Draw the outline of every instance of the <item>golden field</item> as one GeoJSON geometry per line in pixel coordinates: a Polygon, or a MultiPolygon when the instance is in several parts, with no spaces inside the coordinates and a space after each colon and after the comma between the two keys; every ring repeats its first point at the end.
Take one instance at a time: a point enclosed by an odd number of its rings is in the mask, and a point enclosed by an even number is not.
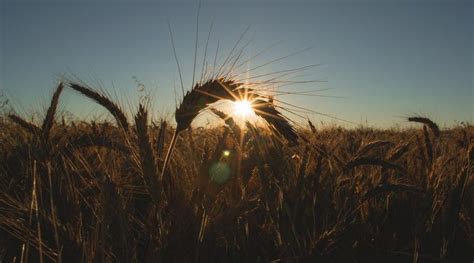
{"type": "Polygon", "coordinates": [[[43,121],[32,123],[14,114],[1,117],[0,150],[0,261],[7,262],[377,262],[472,262],[474,247],[474,209],[473,196],[474,127],[467,124],[441,130],[427,118],[411,118],[418,123],[415,129],[387,129],[320,127],[297,128],[298,143],[288,144],[282,131],[249,124],[239,127],[228,118],[219,127],[206,129],[181,129],[166,170],[162,168],[175,127],[163,121],[150,120],[146,106],[139,106],[132,119],[120,114],[120,108],[107,98],[81,92],[110,111],[116,122],[96,121],[62,121],[56,112],[61,90],[57,89],[43,121]]]}

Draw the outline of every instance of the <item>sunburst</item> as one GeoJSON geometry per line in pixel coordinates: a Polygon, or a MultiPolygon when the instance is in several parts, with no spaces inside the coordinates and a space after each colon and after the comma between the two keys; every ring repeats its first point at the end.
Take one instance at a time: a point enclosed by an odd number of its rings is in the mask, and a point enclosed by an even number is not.
{"type": "Polygon", "coordinates": [[[244,118],[248,117],[252,114],[254,113],[252,106],[250,101],[246,100],[239,100],[234,102],[233,103],[233,111],[234,115],[236,115],[242,118],[244,118]]]}

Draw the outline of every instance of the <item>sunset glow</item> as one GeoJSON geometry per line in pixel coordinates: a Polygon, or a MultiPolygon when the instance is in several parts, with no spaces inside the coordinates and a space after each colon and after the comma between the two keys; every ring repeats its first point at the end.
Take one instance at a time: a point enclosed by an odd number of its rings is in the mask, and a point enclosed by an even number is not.
{"type": "Polygon", "coordinates": [[[243,118],[248,117],[251,113],[252,115],[253,111],[252,106],[250,102],[246,100],[242,100],[234,102],[234,114],[238,116],[243,118]]]}

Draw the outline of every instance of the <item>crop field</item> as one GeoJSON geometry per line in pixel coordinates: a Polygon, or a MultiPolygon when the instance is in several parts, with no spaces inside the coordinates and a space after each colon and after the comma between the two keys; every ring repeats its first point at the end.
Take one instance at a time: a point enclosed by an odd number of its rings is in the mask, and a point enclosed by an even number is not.
{"type": "Polygon", "coordinates": [[[414,122],[415,128],[391,129],[316,127],[309,121],[305,127],[294,127],[281,116],[268,99],[254,106],[256,114],[266,120],[266,125],[247,123],[238,126],[232,117],[214,109],[213,113],[224,120],[213,128],[190,129],[190,124],[196,115],[216,99],[202,94],[218,94],[220,100],[225,95],[220,87],[230,92],[240,92],[231,81],[217,80],[199,84],[186,95],[176,112],[177,127],[162,120],[151,120],[146,105],[139,105],[132,117],[128,117],[115,102],[90,87],[68,82],[59,84],[42,121],[33,122],[12,113],[3,115],[0,125],[0,262],[447,262],[471,262],[474,252],[474,192],[472,175],[474,156],[474,127],[468,124],[440,130],[437,124],[424,117],[410,117],[407,121],[414,122]],[[72,89],[99,104],[109,111],[113,121],[66,121],[56,113],[63,89],[72,89]]]}
{"type": "Polygon", "coordinates": [[[0,2],[0,263],[150,262],[257,263],[315,262],[330,263],[474,263],[474,160],[473,33],[474,1],[458,0],[311,1],[215,0],[26,1],[8,0],[0,2]]]}

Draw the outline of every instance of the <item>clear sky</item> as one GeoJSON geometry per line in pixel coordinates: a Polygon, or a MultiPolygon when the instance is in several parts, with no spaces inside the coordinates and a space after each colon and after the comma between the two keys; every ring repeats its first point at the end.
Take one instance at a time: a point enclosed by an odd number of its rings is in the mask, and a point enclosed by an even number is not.
{"type": "MultiPolygon", "coordinates": [[[[344,98],[294,96],[281,97],[285,101],[354,122],[385,127],[404,123],[403,117],[416,114],[427,116],[442,125],[451,125],[461,121],[473,122],[474,1],[447,0],[443,1],[397,1],[393,0],[371,1],[218,1],[202,0],[198,48],[198,76],[211,20],[215,20],[209,44],[208,61],[212,60],[219,42],[219,56],[223,60],[247,26],[251,27],[240,46],[249,42],[243,60],[270,46],[276,45],[244,66],[250,68],[306,48],[311,49],[253,72],[249,76],[314,64],[323,64],[304,73],[303,79],[320,79],[328,82],[308,85],[287,86],[280,89],[288,91],[304,91],[314,89],[330,89],[318,94],[339,96],[344,98]]],[[[139,97],[149,93],[153,96],[154,115],[158,117],[173,112],[175,104],[175,87],[180,97],[180,83],[167,24],[169,18],[172,29],[186,89],[191,87],[198,1],[25,1],[2,0],[0,18],[0,88],[10,99],[14,107],[29,111],[39,111],[46,105],[61,74],[74,75],[92,84],[102,83],[102,87],[125,106],[135,107],[139,97]],[[134,76],[147,87],[143,93],[138,90],[134,76]]],[[[79,117],[93,114],[99,107],[71,91],[66,91],[61,108],[79,117]]],[[[316,121],[335,122],[330,119],[317,115],[304,114],[316,121]]]]}

